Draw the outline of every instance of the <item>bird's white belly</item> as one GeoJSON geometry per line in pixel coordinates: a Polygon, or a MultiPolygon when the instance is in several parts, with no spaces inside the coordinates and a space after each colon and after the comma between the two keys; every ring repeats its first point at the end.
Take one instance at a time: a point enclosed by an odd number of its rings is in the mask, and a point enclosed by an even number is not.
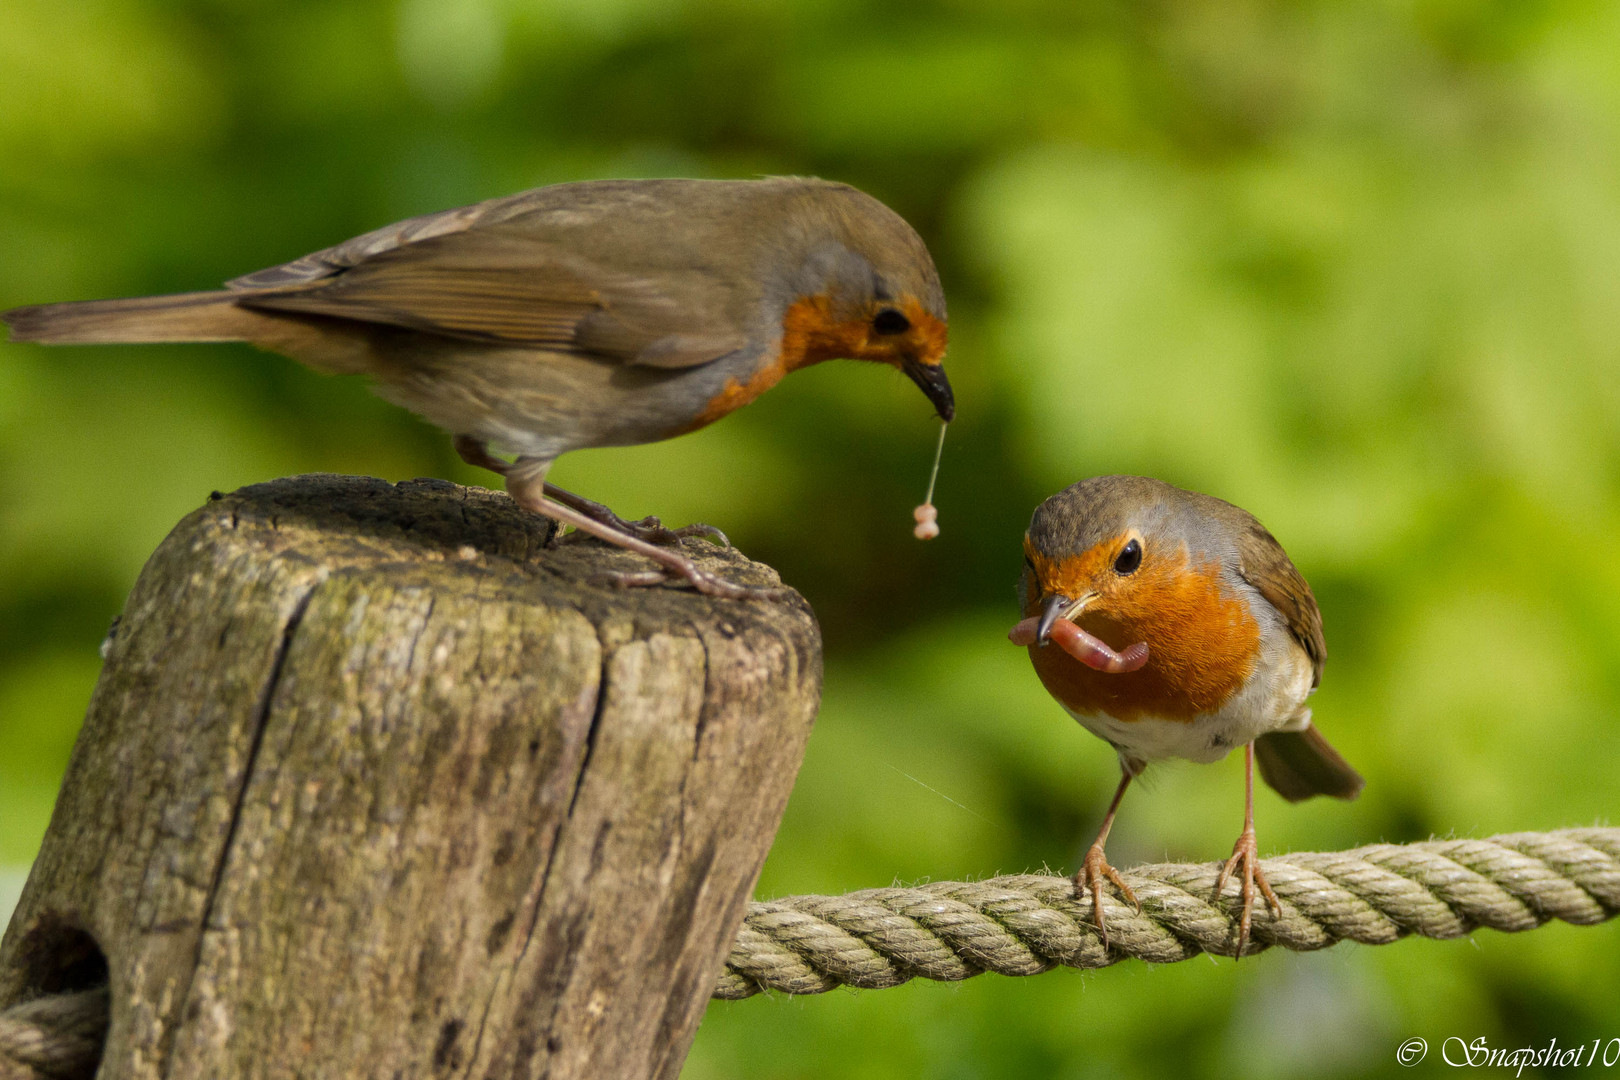
{"type": "Polygon", "coordinates": [[[1105,714],[1071,712],[1072,716],[1089,731],[1113,745],[1122,755],[1144,762],[1176,758],[1206,763],[1221,759],[1234,747],[1241,746],[1277,726],[1254,723],[1252,718],[1228,716],[1224,710],[1217,713],[1207,713],[1190,720],[1145,716],[1129,721],[1121,721],[1105,714]]]}
{"type": "Polygon", "coordinates": [[[1267,649],[1255,675],[1218,710],[1200,714],[1189,720],[1149,716],[1123,721],[1103,713],[1067,711],[1090,732],[1111,743],[1122,756],[1145,762],[1176,757],[1202,763],[1218,761],[1231,750],[1271,731],[1300,731],[1309,726],[1311,713],[1304,703],[1312,690],[1312,667],[1303,650],[1295,648],[1267,649]]]}

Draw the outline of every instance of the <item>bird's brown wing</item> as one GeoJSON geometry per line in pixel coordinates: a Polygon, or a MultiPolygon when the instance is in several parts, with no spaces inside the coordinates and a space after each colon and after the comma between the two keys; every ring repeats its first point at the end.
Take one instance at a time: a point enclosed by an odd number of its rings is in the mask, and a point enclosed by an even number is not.
{"type": "MultiPolygon", "coordinates": [[[[1325,660],[1325,643],[1320,612],[1308,584],[1274,537],[1252,518],[1239,533],[1240,572],[1283,617],[1294,640],[1304,649],[1312,664],[1313,688],[1319,684],[1325,660]]],[[[1301,731],[1272,731],[1255,740],[1255,759],[1265,782],[1292,803],[1321,793],[1344,799],[1355,799],[1364,786],[1364,780],[1312,725],[1301,731]]]]}
{"type": "Polygon", "coordinates": [[[526,210],[530,191],[519,194],[397,221],[295,260],[242,276],[226,283],[232,291],[253,292],[308,286],[391,251],[416,243],[477,228],[501,223],[526,210]]]}
{"type": "Polygon", "coordinates": [[[1308,584],[1277,541],[1264,527],[1251,519],[1250,527],[1241,531],[1239,541],[1240,573],[1283,617],[1293,638],[1305,651],[1312,662],[1314,687],[1320,683],[1326,653],[1320,611],[1308,584]]]}
{"type": "Polygon", "coordinates": [[[706,363],[746,346],[747,336],[727,316],[730,297],[724,283],[707,276],[702,269],[658,272],[656,278],[605,270],[516,222],[467,220],[473,207],[391,226],[289,264],[231,282],[239,304],[248,308],[322,316],[403,327],[463,339],[576,351],[631,363],[674,368],[706,363]]]}

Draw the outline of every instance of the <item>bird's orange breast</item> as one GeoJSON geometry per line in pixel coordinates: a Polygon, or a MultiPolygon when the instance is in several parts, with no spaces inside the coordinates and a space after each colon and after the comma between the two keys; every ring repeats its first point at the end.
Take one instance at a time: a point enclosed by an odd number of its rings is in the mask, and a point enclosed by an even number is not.
{"type": "Polygon", "coordinates": [[[789,359],[779,353],[776,357],[753,373],[745,382],[734,377],[728,378],[722,388],[693,420],[681,428],[676,434],[684,434],[701,428],[748,404],[773,387],[789,372],[808,363],[790,364],[789,359]]]}
{"type": "Polygon", "coordinates": [[[777,384],[787,373],[830,359],[856,359],[898,364],[908,350],[930,363],[936,363],[945,353],[947,331],[945,323],[928,313],[913,299],[900,306],[912,326],[905,333],[891,336],[875,335],[866,317],[838,320],[829,297],[818,295],[801,299],[789,306],[784,319],[782,336],[773,357],[745,380],[730,378],[699,414],[680,433],[697,430],[746,405],[777,384]]]}
{"type": "MultiPolygon", "coordinates": [[[[1074,713],[1103,713],[1125,722],[1147,717],[1187,721],[1220,708],[1244,686],[1256,668],[1262,632],[1245,599],[1222,589],[1219,564],[1192,566],[1183,554],[1182,559],[1155,558],[1094,603],[1076,619],[1080,626],[1118,650],[1144,640],[1150,649],[1148,664],[1134,672],[1111,674],[1092,670],[1055,647],[1031,646],[1029,651],[1036,672],[1049,692],[1074,713]]],[[[1040,598],[1032,595],[1024,616],[1038,615],[1040,598]]]]}

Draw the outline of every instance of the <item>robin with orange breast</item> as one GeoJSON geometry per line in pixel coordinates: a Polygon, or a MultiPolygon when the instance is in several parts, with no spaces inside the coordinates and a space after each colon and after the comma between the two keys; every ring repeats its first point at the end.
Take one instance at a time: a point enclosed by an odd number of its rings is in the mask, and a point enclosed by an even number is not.
{"type": "Polygon", "coordinates": [[[1133,905],[1137,898],[1104,856],[1104,845],[1126,788],[1150,761],[1176,757],[1211,763],[1241,745],[1245,753],[1246,789],[1244,827],[1216,882],[1217,897],[1235,872],[1240,880],[1241,908],[1236,954],[1241,956],[1248,941],[1256,886],[1278,916],[1282,908],[1259,866],[1253,815],[1253,770],[1257,758],[1264,781],[1291,802],[1322,794],[1353,800],[1364,781],[1315,729],[1305,701],[1319,683],[1325,656],[1320,612],[1307,583],[1274,537],[1250,513],[1223,501],[1144,477],[1108,476],[1081,481],[1043,502],[1026,532],[1019,595],[1023,619],[1008,637],[1028,647],[1035,671],[1050,694],[1088,730],[1111,743],[1123,774],[1096,839],[1075,876],[1076,896],[1091,892],[1094,920],[1106,940],[1101,891],[1105,877],[1133,905]]]}
{"type": "Polygon", "coordinates": [[[288,355],[322,372],[369,375],[381,395],[448,431],[463,459],[503,475],[512,498],[535,512],[653,559],[660,571],[618,576],[619,584],[653,584],[673,573],[711,596],[760,595],[705,571],[678,550],[680,538],[709,528],[665,529],[654,517],[628,523],[595,503],[545,482],[552,461],[571,449],[649,443],[696,430],[751,402],[791,371],[832,358],[867,360],[899,368],[917,384],[946,422],[954,416],[954,398],[942,366],[947,340],[946,306],[935,266],[917,233],[884,204],[847,185],[812,179],[777,178],[752,181],[624,180],[561,184],[396,223],[292,262],[235,279],[221,291],[23,307],[0,314],[16,341],[54,343],[241,341],[288,355]],[[509,462],[493,456],[491,446],[516,456],[509,462]]]}

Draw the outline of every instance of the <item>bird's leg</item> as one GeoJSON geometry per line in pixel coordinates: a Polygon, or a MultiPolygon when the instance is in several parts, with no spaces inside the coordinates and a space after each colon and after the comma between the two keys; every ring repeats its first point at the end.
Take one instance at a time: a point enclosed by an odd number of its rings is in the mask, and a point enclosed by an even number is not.
{"type": "Polygon", "coordinates": [[[1101,937],[1102,944],[1107,948],[1108,938],[1102,903],[1101,891],[1103,878],[1111,882],[1125,899],[1132,903],[1140,913],[1140,903],[1134,893],[1105,858],[1104,847],[1123,795],[1135,774],[1128,768],[1122,768],[1122,776],[1096,839],[1085,856],[1081,868],[1074,876],[1075,897],[1082,900],[1089,889],[1092,897],[1094,922],[1101,937]]]}
{"type": "Polygon", "coordinates": [[[520,457],[505,468],[506,486],[511,497],[521,505],[580,531],[646,557],[659,565],[663,571],[607,574],[610,583],[621,587],[655,585],[672,576],[683,578],[699,592],[709,596],[732,599],[775,599],[788,594],[789,590],[781,588],[742,586],[701,568],[692,560],[669,547],[658,545],[620,531],[576,509],[546,497],[545,476],[550,460],[520,457]]]}
{"type": "Polygon", "coordinates": [[[511,464],[489,453],[486,443],[474,437],[466,435],[455,435],[452,440],[453,447],[459,455],[467,464],[506,476],[511,464]]]}
{"type": "Polygon", "coordinates": [[[1217,879],[1215,894],[1218,900],[1228,879],[1236,869],[1241,868],[1241,911],[1235,957],[1241,957],[1248,943],[1255,890],[1258,886],[1274,916],[1278,918],[1282,916],[1281,904],[1264,874],[1259,863],[1253,816],[1253,792],[1254,748],[1252,742],[1245,745],[1245,770],[1246,782],[1245,821],[1243,830],[1217,879]]]}
{"type": "MultiPolygon", "coordinates": [[[[663,526],[657,517],[650,516],[635,522],[626,521],[604,505],[548,483],[542,485],[544,495],[626,535],[649,542],[678,547],[681,539],[690,536],[705,536],[722,546],[730,546],[728,538],[717,528],[699,523],[672,529],[663,526]]],[[[513,465],[489,453],[486,443],[471,436],[459,435],[453,438],[453,445],[459,456],[469,464],[507,476],[513,465]]]]}

